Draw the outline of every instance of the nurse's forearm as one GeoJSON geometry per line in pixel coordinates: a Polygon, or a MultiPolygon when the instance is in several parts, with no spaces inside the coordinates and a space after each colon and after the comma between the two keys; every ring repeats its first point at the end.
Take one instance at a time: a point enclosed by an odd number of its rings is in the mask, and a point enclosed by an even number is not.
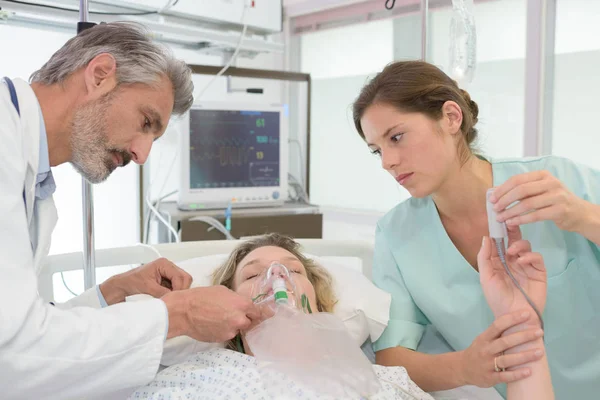
{"type": "Polygon", "coordinates": [[[376,362],[381,365],[388,366],[400,366],[405,367],[411,379],[423,390],[427,392],[446,390],[452,389],[467,384],[462,379],[458,366],[460,363],[460,353],[456,352],[434,355],[421,353],[401,347],[397,347],[380,351],[376,353],[376,362]]]}
{"type": "Polygon", "coordinates": [[[585,237],[585,238],[599,246],[600,246],[600,206],[598,205],[587,202],[585,202],[583,217],[577,225],[575,231],[585,237]]]}

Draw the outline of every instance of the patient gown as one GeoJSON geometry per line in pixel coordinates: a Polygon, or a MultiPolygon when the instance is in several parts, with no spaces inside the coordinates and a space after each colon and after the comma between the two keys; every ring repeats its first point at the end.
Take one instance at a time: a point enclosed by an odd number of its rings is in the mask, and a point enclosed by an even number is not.
{"type": "MultiPolygon", "coordinates": [[[[151,383],[138,389],[130,396],[130,400],[198,400],[231,399],[261,400],[274,399],[270,394],[279,390],[271,387],[268,393],[261,381],[255,357],[225,349],[218,348],[191,356],[187,361],[170,367],[160,372],[151,383]]],[[[408,399],[429,400],[434,399],[421,390],[409,377],[405,369],[401,367],[385,367],[374,365],[375,371],[381,383],[381,390],[369,399],[375,400],[400,399],[408,399]]],[[[280,383],[282,391],[295,393],[292,399],[310,399],[333,400],[332,397],[316,393],[287,378],[283,377],[280,383]]]]}

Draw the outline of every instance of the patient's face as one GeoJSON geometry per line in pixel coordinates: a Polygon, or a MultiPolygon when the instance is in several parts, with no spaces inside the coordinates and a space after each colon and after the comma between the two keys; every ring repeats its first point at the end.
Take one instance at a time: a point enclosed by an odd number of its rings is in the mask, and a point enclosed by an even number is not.
{"type": "MultiPolygon", "coordinates": [[[[256,281],[262,278],[274,260],[286,266],[296,286],[299,295],[305,294],[309,300],[311,308],[313,312],[317,311],[315,290],[312,284],[307,277],[306,271],[304,265],[293,254],[282,248],[274,246],[266,246],[254,250],[241,260],[238,266],[234,279],[233,290],[246,297],[252,298],[253,294],[253,289],[260,283],[256,281]]],[[[288,287],[288,293],[293,288],[288,287]]]]}

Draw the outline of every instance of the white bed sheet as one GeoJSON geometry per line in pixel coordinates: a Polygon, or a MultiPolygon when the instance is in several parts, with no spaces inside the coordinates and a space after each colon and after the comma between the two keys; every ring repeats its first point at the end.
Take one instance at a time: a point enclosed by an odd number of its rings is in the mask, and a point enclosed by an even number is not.
{"type": "MultiPolygon", "coordinates": [[[[271,386],[267,391],[260,377],[255,357],[225,349],[214,349],[190,357],[186,362],[170,367],[160,372],[152,382],[138,390],[129,397],[133,400],[185,400],[234,399],[256,400],[277,399],[310,399],[333,400],[333,397],[317,393],[283,375],[276,386],[271,386]],[[295,394],[286,396],[286,392],[295,394]]],[[[391,367],[373,366],[383,388],[378,393],[369,398],[373,400],[404,399],[433,400],[434,399],[416,386],[410,379],[405,369],[401,367],[391,367]]]]}

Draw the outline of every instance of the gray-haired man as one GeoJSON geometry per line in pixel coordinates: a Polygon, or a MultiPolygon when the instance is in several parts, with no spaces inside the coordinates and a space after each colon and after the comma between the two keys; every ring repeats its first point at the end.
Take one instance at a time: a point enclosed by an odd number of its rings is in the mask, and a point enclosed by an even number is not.
{"type": "Polygon", "coordinates": [[[132,161],[141,164],[146,161],[153,142],[163,134],[171,114],[182,114],[191,108],[193,87],[189,68],[163,48],[151,42],[147,34],[140,26],[126,23],[111,23],[96,26],[71,39],[39,70],[33,74],[30,85],[24,81],[5,78],[0,87],[0,245],[2,277],[0,284],[0,391],[3,398],[62,398],[103,397],[108,393],[142,384],[152,379],[159,365],[164,339],[185,334],[201,341],[225,341],[249,327],[258,314],[253,303],[222,287],[189,289],[192,277],[167,260],[161,259],[111,279],[65,304],[50,305],[38,296],[36,275],[48,253],[51,233],[56,223],[56,211],[52,198],[55,186],[50,167],[69,162],[89,181],[95,183],[105,180],[115,169],[132,161]],[[158,298],[149,302],[123,303],[126,296],[145,292],[158,298]],[[165,279],[171,282],[169,290],[160,284],[165,279]]]}

